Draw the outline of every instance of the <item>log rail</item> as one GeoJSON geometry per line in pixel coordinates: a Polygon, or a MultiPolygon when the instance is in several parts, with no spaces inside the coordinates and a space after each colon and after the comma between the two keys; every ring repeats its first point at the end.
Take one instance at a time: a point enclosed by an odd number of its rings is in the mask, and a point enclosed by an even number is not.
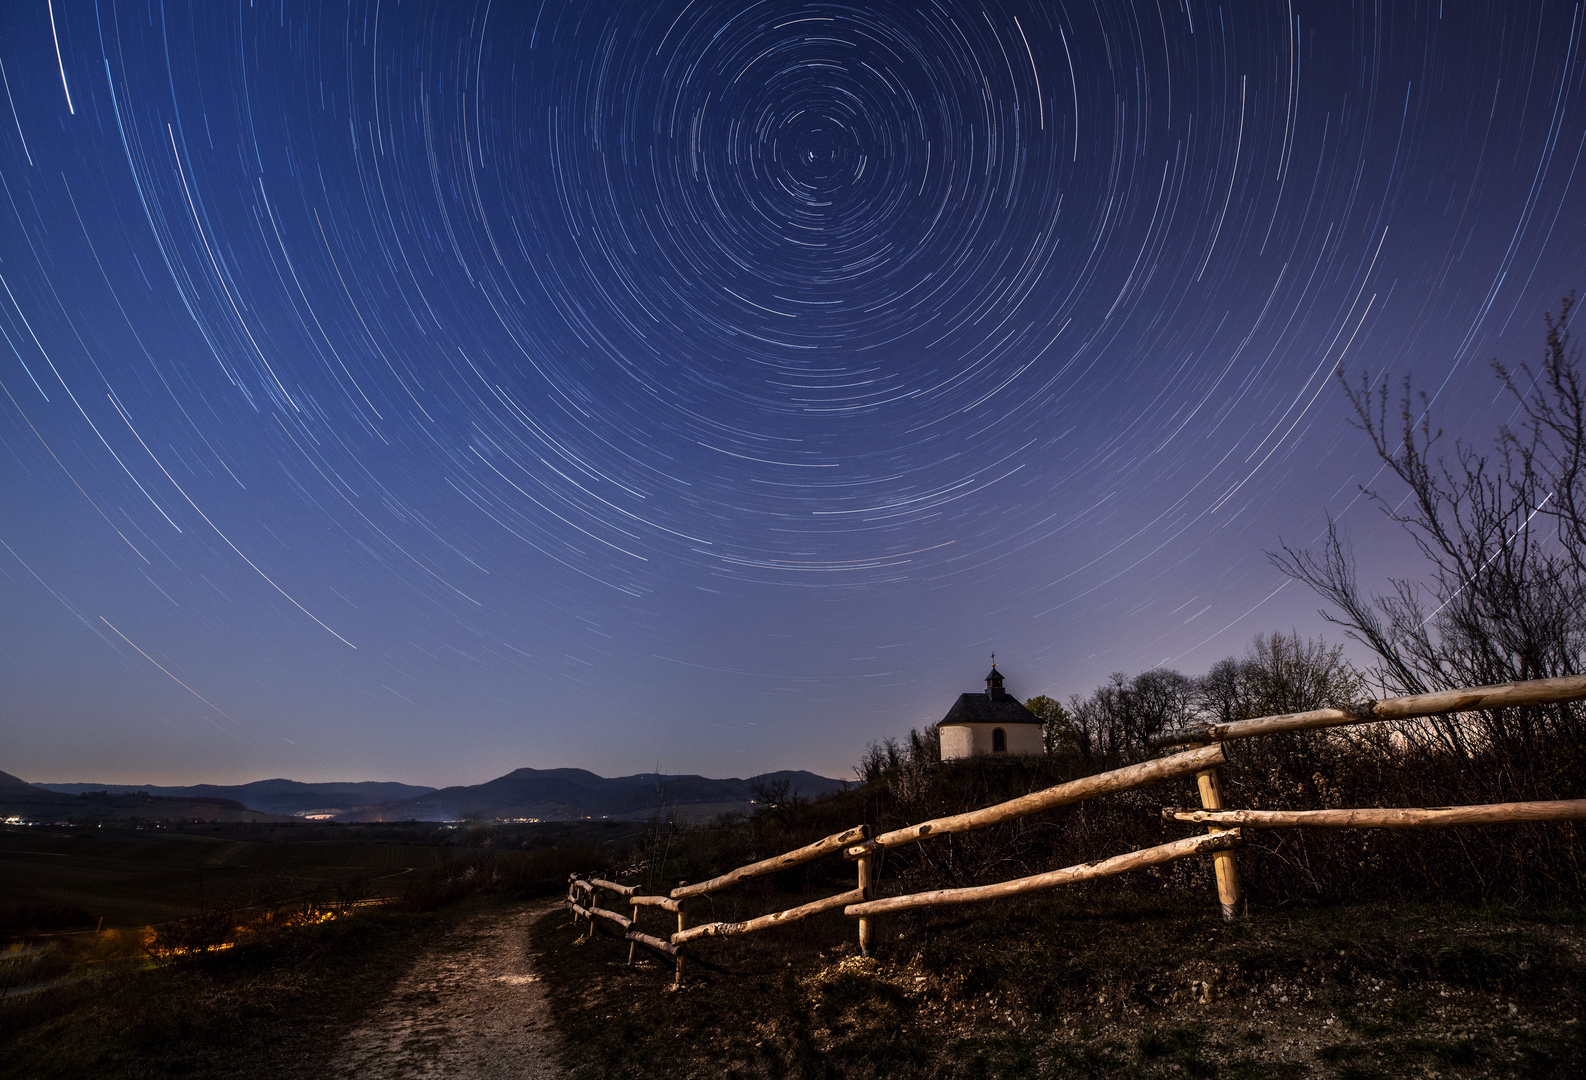
{"type": "Polygon", "coordinates": [[[1078,779],[978,810],[937,819],[885,833],[845,849],[846,857],[857,858],[878,850],[898,847],[935,837],[974,830],[1103,795],[1198,772],[1224,763],[1224,755],[1221,746],[1208,746],[1167,757],[1078,779]]]}
{"type": "Polygon", "coordinates": [[[1268,828],[1301,827],[1376,829],[1404,829],[1577,820],[1586,820],[1586,799],[1423,808],[1372,808],[1305,810],[1207,810],[1163,808],[1163,820],[1236,827],[1268,828]]]}
{"type": "Polygon", "coordinates": [[[612,922],[621,927],[625,932],[633,926],[633,920],[608,909],[597,907],[588,909],[591,916],[602,918],[612,922]]]}
{"type": "Polygon", "coordinates": [[[711,936],[725,937],[739,935],[793,922],[817,914],[856,903],[864,899],[864,890],[856,889],[851,891],[825,898],[793,908],[741,922],[717,922],[702,924],[674,934],[672,939],[674,944],[681,945],[700,937],[711,936]]]}
{"type": "Polygon", "coordinates": [[[1563,677],[1483,686],[1371,701],[1339,708],[1326,708],[1209,725],[1200,725],[1162,734],[1152,740],[1152,745],[1163,746],[1219,741],[1288,732],[1506,708],[1564,703],[1586,698],[1586,676],[1563,677]]]}
{"type": "Polygon", "coordinates": [[[635,888],[597,877],[569,879],[568,904],[574,915],[586,918],[592,935],[596,918],[615,924],[629,941],[660,950],[676,958],[680,983],[685,949],[689,943],[707,937],[728,937],[761,931],[841,908],[859,921],[861,953],[869,955],[873,914],[934,903],[959,903],[1102,877],[1199,853],[1226,851],[1239,843],[1237,830],[1216,832],[1157,848],[992,886],[877,900],[874,896],[874,858],[877,852],[938,837],[982,828],[1103,795],[1177,777],[1201,774],[1225,761],[1221,747],[1215,744],[1065,783],[975,811],[933,820],[872,838],[868,824],[852,828],[782,854],[751,863],[702,882],[681,884],[664,896],[644,895],[635,888]],[[714,922],[688,927],[684,902],[753,877],[765,875],[839,852],[858,863],[857,889],[740,922],[714,922]],[[640,910],[654,906],[678,915],[678,930],[666,940],[635,929],[640,910]],[[625,898],[634,912],[631,919],[599,905],[598,896],[607,890],[625,898]]]}
{"type": "Polygon", "coordinates": [[[947,889],[875,900],[851,905],[845,909],[845,914],[853,917],[891,913],[923,907],[959,904],[1002,898],[1115,875],[1164,863],[1199,854],[1230,849],[1242,843],[1240,831],[1234,829],[1214,834],[1204,834],[1098,861],[986,886],[947,889]]]}
{"type": "Polygon", "coordinates": [[[746,865],[707,881],[675,888],[669,894],[672,899],[680,900],[709,893],[748,878],[768,874],[810,861],[858,842],[867,841],[870,831],[868,825],[862,825],[786,853],[746,865]]]}

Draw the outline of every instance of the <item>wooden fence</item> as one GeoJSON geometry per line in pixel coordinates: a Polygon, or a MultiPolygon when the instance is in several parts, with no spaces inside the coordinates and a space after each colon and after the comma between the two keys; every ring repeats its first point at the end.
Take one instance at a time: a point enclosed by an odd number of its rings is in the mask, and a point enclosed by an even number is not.
{"type": "Polygon", "coordinates": [[[1563,703],[1586,698],[1586,675],[1461,689],[1191,728],[1154,739],[1157,746],[1197,744],[1168,756],[1078,779],[974,811],[939,818],[876,835],[865,824],[695,884],[682,883],[665,895],[642,895],[636,888],[595,877],[571,877],[567,899],[575,923],[583,917],[592,937],[597,919],[614,924],[630,943],[629,962],[639,944],[675,959],[676,982],[683,981],[686,950],[696,939],[753,933],[838,909],[856,920],[861,953],[868,956],[876,916],[915,908],[985,901],[1106,877],[1198,855],[1211,856],[1224,919],[1235,918],[1241,889],[1233,852],[1243,841],[1243,828],[1421,828],[1586,819],[1586,799],[1434,808],[1368,808],[1300,811],[1227,809],[1222,805],[1217,768],[1225,763],[1221,741],[1278,733],[1503,708],[1563,703]],[[875,855],[886,850],[997,824],[1100,796],[1188,775],[1196,777],[1201,803],[1200,809],[1163,808],[1163,820],[1206,826],[1206,833],[1097,861],[985,886],[946,889],[882,898],[875,897],[875,855]],[[740,882],[838,853],[856,863],[856,888],[795,907],[740,922],[688,923],[688,901],[740,882]],[[652,908],[676,917],[676,931],[654,935],[639,930],[640,913],[652,908]],[[629,909],[627,916],[601,904],[608,892],[629,909]]]}

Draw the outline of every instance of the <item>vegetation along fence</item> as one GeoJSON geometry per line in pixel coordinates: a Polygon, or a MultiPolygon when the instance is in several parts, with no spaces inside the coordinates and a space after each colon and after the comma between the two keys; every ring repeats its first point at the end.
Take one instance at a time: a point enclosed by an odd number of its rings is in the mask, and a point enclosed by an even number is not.
{"type": "Polygon", "coordinates": [[[616,925],[630,942],[629,963],[640,944],[674,958],[678,983],[683,979],[686,948],[697,939],[753,933],[838,909],[856,920],[861,953],[869,955],[875,916],[917,908],[985,901],[1106,877],[1199,855],[1211,856],[1224,919],[1234,919],[1241,891],[1233,851],[1242,842],[1242,828],[1423,828],[1586,819],[1586,799],[1427,808],[1371,808],[1311,810],[1247,810],[1223,808],[1216,767],[1225,763],[1222,741],[1281,733],[1507,708],[1559,704],[1586,698],[1586,675],[1467,688],[1190,728],[1154,739],[1157,747],[1192,746],[1164,757],[1084,777],[976,810],[939,818],[876,835],[865,824],[695,884],[683,883],[666,895],[641,895],[636,888],[595,877],[569,879],[568,902],[575,922],[583,917],[592,936],[597,918],[616,925]],[[1163,808],[1163,820],[1207,826],[1206,833],[1100,860],[989,885],[937,890],[883,898],[876,897],[875,857],[883,851],[998,824],[1111,793],[1188,775],[1196,777],[1201,801],[1200,809],[1163,808]],[[688,924],[688,902],[737,883],[839,853],[856,863],[855,889],[746,921],[688,924]],[[650,907],[677,918],[675,933],[653,934],[639,930],[640,914],[650,907]],[[605,893],[627,902],[628,915],[602,905],[605,893]]]}

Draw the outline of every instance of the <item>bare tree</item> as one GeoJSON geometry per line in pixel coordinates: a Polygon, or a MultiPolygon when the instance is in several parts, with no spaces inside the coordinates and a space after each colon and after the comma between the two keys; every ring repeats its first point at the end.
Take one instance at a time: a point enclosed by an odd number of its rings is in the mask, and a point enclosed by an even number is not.
{"type": "MultiPolygon", "coordinates": [[[[1578,350],[1569,344],[1573,297],[1564,300],[1557,318],[1545,316],[1546,342],[1540,368],[1492,366],[1521,423],[1498,428],[1488,454],[1457,437],[1445,453],[1444,433],[1432,425],[1429,401],[1404,381],[1395,423],[1389,423],[1389,389],[1375,390],[1366,377],[1354,388],[1339,373],[1360,427],[1403,489],[1396,492],[1362,489],[1412,539],[1422,557],[1423,577],[1390,578],[1385,593],[1364,591],[1357,579],[1353,552],[1333,521],[1319,553],[1284,546],[1270,557],[1282,571],[1310,585],[1330,606],[1323,614],[1373,651],[1377,661],[1368,674],[1390,695],[1581,673],[1586,667],[1586,425],[1578,350]]],[[[1580,749],[1586,729],[1579,705],[1501,710],[1413,725],[1407,731],[1465,759],[1491,750],[1521,769],[1541,756],[1544,740],[1580,749]]]]}
{"type": "Polygon", "coordinates": [[[869,743],[860,762],[853,770],[859,782],[866,785],[879,782],[898,770],[906,760],[906,751],[896,738],[887,737],[881,740],[869,743]]]}
{"type": "Polygon", "coordinates": [[[1297,633],[1257,634],[1243,658],[1230,657],[1216,663],[1198,682],[1196,704],[1202,720],[1219,723],[1330,706],[1343,706],[1359,700],[1365,693],[1365,680],[1343,654],[1343,648],[1318,639],[1301,639],[1297,633]]]}
{"type": "Polygon", "coordinates": [[[1140,758],[1148,754],[1150,738],[1166,729],[1183,727],[1193,719],[1197,681],[1173,669],[1156,668],[1131,677],[1119,672],[1085,698],[1073,697],[1068,708],[1074,739],[1087,762],[1097,767],[1140,758]]]}

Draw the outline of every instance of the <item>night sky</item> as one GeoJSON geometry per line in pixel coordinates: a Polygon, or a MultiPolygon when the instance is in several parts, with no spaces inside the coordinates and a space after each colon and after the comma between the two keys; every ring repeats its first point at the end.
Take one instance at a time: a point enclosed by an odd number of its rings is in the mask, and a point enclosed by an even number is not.
{"type": "Polygon", "coordinates": [[[0,332],[0,768],[36,781],[236,782],[273,776],[472,784],[521,766],[741,775],[788,767],[845,775],[868,741],[935,720],[997,660],[1017,696],[1086,692],[1110,673],[1167,664],[1195,674],[1265,630],[1325,631],[1314,597],[1271,567],[1264,551],[1317,538],[1330,511],[1350,530],[1368,583],[1416,564],[1357,487],[1381,476],[1332,373],[1413,374],[1446,428],[1486,440],[1507,415],[1487,363],[1540,355],[1543,313],[1586,280],[1586,7],[1559,3],[713,3],[189,3],[15,0],[0,10],[0,332]]]}

